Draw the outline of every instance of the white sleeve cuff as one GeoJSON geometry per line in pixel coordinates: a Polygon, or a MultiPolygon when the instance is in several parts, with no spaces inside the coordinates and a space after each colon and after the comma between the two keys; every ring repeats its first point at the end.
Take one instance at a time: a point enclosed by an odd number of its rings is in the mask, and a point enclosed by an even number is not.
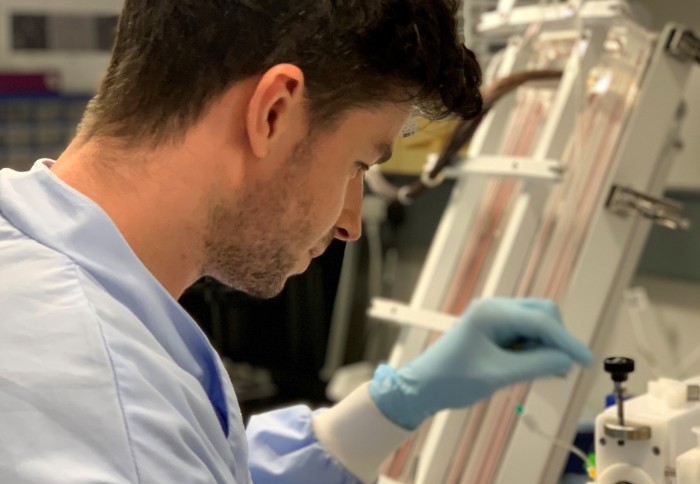
{"type": "Polygon", "coordinates": [[[333,407],[313,417],[313,428],[317,439],[348,471],[364,482],[374,482],[378,476],[380,465],[411,433],[393,423],[384,416],[370,397],[368,389],[370,383],[365,383],[333,407]]]}

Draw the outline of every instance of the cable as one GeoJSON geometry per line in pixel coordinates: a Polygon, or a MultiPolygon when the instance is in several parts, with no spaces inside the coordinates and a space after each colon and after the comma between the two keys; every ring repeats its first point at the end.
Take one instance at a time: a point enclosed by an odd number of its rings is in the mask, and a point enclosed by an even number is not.
{"type": "Polygon", "coordinates": [[[448,166],[454,165],[459,158],[459,151],[470,142],[480,124],[496,103],[503,97],[525,83],[536,81],[561,79],[562,71],[558,70],[534,70],[516,73],[497,80],[491,83],[483,89],[483,105],[482,112],[474,118],[462,120],[456,128],[436,162],[426,166],[424,173],[413,182],[401,187],[397,187],[388,182],[379,170],[371,170],[365,175],[369,187],[378,194],[392,201],[397,201],[403,204],[407,204],[428,189],[440,185],[443,178],[443,170],[448,166]]]}
{"type": "Polygon", "coordinates": [[[554,445],[558,447],[571,452],[581,459],[584,465],[586,470],[591,478],[595,480],[595,458],[594,454],[588,455],[583,451],[574,445],[550,435],[541,430],[535,420],[530,415],[524,414],[523,406],[519,404],[516,407],[516,412],[521,416],[521,420],[529,430],[545,439],[549,441],[554,445]]]}

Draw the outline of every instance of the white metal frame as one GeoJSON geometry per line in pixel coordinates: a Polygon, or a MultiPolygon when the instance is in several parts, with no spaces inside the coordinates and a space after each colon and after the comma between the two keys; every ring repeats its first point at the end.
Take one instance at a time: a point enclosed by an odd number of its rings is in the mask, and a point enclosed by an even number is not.
{"type": "MultiPolygon", "coordinates": [[[[534,236],[537,223],[531,223],[541,216],[546,189],[537,189],[524,192],[517,202],[515,215],[508,227],[494,265],[494,269],[489,275],[484,295],[510,295],[514,289],[515,279],[525,261],[529,244],[534,236]]],[[[463,177],[455,188],[455,192],[436,235],[416,292],[425,284],[433,290],[431,306],[418,306],[433,308],[440,304],[445,290],[434,280],[446,278],[451,283],[452,273],[448,268],[454,268],[454,256],[460,252],[464,240],[459,240],[460,245],[448,251],[446,245],[455,243],[454,234],[461,229],[465,216],[465,207],[477,207],[477,196],[467,201],[459,197],[462,191],[476,195],[470,185],[486,182],[480,177],[463,177]],[[453,211],[460,216],[455,221],[450,217],[453,211]],[[441,258],[442,267],[430,258],[441,258]]],[[[416,483],[441,482],[445,475],[453,450],[457,445],[468,414],[466,410],[439,413],[433,420],[432,428],[424,446],[417,472],[416,483]]],[[[553,109],[558,116],[551,116],[535,155],[540,158],[559,159],[564,148],[561,135],[570,131],[574,121],[571,103],[574,98],[572,94],[576,84],[578,61],[571,60],[563,77],[553,109]]],[[[475,160],[496,151],[496,145],[501,135],[500,130],[490,128],[503,126],[513,105],[513,100],[498,105],[478,132],[469,152],[469,160],[475,160]]],[[[505,76],[515,71],[522,70],[530,55],[531,43],[523,47],[513,44],[508,47],[498,75],[505,76]]],[[[404,348],[397,344],[391,360],[392,364],[399,365],[417,356],[425,345],[426,331],[407,332],[406,339],[414,338],[415,346],[404,348]]],[[[601,30],[591,34],[583,65],[587,62],[589,56],[594,58],[603,40],[605,32],[601,30]]],[[[467,234],[470,224],[464,224],[463,228],[467,234]]],[[[417,301],[414,294],[412,305],[417,301]]]]}
{"type": "MultiPolygon", "coordinates": [[[[622,291],[628,285],[650,228],[650,222],[638,219],[622,219],[606,210],[602,199],[599,204],[564,301],[561,305],[564,317],[573,332],[596,351],[601,349],[622,301],[622,291]]],[[[668,144],[677,140],[665,129],[658,130],[658,126],[676,126],[678,108],[683,99],[691,65],[672,58],[665,51],[664,39],[668,38],[671,26],[662,34],[641,87],[637,105],[630,119],[616,154],[613,166],[605,185],[623,184],[652,195],[660,195],[671,166],[661,158],[668,144]]],[[[529,414],[538,416],[543,431],[570,440],[597,369],[586,372],[575,371],[564,381],[541,381],[532,385],[525,404],[529,414]]],[[[567,453],[534,435],[523,425],[518,425],[502,462],[496,483],[503,484],[515,482],[548,483],[557,481],[567,453]],[[532,462],[545,463],[542,468],[532,462]]]]}
{"type": "MultiPolygon", "coordinates": [[[[536,234],[536,229],[543,214],[544,203],[549,192],[549,187],[534,184],[522,193],[516,203],[516,208],[507,227],[502,242],[482,293],[483,296],[509,296],[514,294],[518,275],[524,268],[531,244],[536,234]]],[[[574,93],[578,76],[577,68],[579,60],[572,57],[567,65],[566,74],[561,82],[552,112],[544,129],[544,134],[535,151],[535,156],[547,159],[560,159],[564,149],[564,141],[572,130],[574,119],[574,93]],[[577,75],[571,74],[572,69],[577,75]]],[[[417,476],[417,483],[439,482],[444,478],[452,453],[448,450],[456,446],[467,419],[468,411],[442,412],[436,416],[424,450],[424,455],[437,456],[435,463],[422,457],[417,476]]],[[[605,37],[605,29],[598,29],[591,32],[587,50],[584,55],[584,65],[595,60],[598,56],[605,37]]],[[[489,444],[483,432],[479,432],[474,444],[474,449],[486,449],[489,444]]],[[[486,409],[485,417],[492,420],[498,418],[486,409]]],[[[529,52],[519,52],[524,57],[529,57],[529,52]]]]}
{"type": "MultiPolygon", "coordinates": [[[[617,311],[621,293],[629,280],[649,229],[649,222],[622,219],[606,211],[601,199],[561,309],[572,332],[595,350],[601,348],[609,325],[617,311]]],[[[659,194],[670,167],[658,160],[670,140],[668,130],[653,130],[659,126],[675,125],[678,105],[682,98],[690,66],[668,56],[660,41],[642,85],[638,103],[630,118],[605,187],[620,183],[651,194],[659,194]]],[[[440,305],[452,279],[456,259],[470,229],[474,214],[467,209],[476,206],[485,185],[482,177],[460,177],[437,232],[410,306],[416,309],[435,309],[440,305]]],[[[530,181],[530,186],[519,197],[486,284],[484,295],[513,295],[517,276],[524,264],[529,246],[535,235],[536,222],[541,219],[547,188],[530,181]]],[[[572,434],[595,372],[574,371],[566,378],[532,384],[525,403],[528,414],[535,418],[545,432],[567,440],[572,434]]],[[[566,454],[518,423],[505,450],[495,482],[499,484],[531,484],[554,483],[558,479],[566,454]]],[[[588,48],[582,58],[571,61],[560,84],[559,92],[534,157],[540,160],[558,160],[562,154],[565,140],[573,125],[574,90],[578,77],[578,66],[586,73],[600,53],[607,28],[598,15],[594,24],[589,26],[588,48]]],[[[467,410],[440,413],[435,417],[418,465],[416,484],[442,482],[467,417],[467,410]]],[[[469,160],[492,154],[499,133],[493,128],[501,126],[511,107],[506,102],[490,113],[471,146],[469,160]]],[[[389,363],[397,367],[418,355],[426,344],[427,330],[406,328],[402,331],[389,363]]],[[[501,66],[500,76],[516,70],[527,53],[511,45],[501,66]]],[[[476,446],[488,446],[482,435],[476,446]]],[[[423,315],[417,311],[412,319],[418,319],[423,315]]],[[[470,174],[466,167],[459,175],[470,174]]],[[[381,478],[380,483],[390,483],[389,479],[381,478]]]]}

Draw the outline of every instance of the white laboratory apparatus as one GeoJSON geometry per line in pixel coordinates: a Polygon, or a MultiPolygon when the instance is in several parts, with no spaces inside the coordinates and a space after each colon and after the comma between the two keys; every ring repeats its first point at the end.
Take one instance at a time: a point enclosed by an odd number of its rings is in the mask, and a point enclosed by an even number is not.
{"type": "Polygon", "coordinates": [[[684,484],[698,484],[700,480],[700,376],[681,381],[662,378],[648,383],[648,393],[625,401],[623,384],[629,378],[633,378],[634,360],[623,357],[612,357],[605,360],[605,370],[609,372],[615,386],[616,404],[603,412],[596,418],[595,431],[596,464],[593,484],[661,484],[667,483],[684,484]]]}
{"type": "MultiPolygon", "coordinates": [[[[389,362],[396,368],[413,359],[441,334],[472,299],[492,296],[545,297],[557,300],[569,329],[602,359],[602,351],[652,224],[682,230],[688,223],[679,204],[661,197],[674,156],[682,147],[678,137],[687,107],[684,95],[691,68],[700,60],[700,42],[691,29],[673,23],[657,33],[644,30],[627,13],[624,1],[592,1],[583,3],[553,4],[540,11],[536,6],[514,7],[507,16],[496,13],[484,16],[483,30],[510,36],[505,47],[487,70],[497,78],[528,70],[560,69],[561,79],[524,85],[490,111],[472,140],[467,156],[448,172],[457,180],[409,305],[377,299],[370,310],[371,316],[403,325],[389,362]]],[[[569,452],[556,442],[571,442],[596,372],[576,370],[566,376],[506,389],[468,409],[441,412],[423,426],[386,464],[379,483],[557,484],[569,452]]],[[[598,420],[596,438],[599,445],[598,478],[609,484],[659,482],[673,469],[678,478],[691,467],[695,452],[685,455],[679,466],[674,459],[695,447],[694,401],[678,402],[679,385],[691,388],[695,383],[662,381],[647,395],[626,403],[626,423],[650,426],[652,438],[633,442],[625,426],[616,429],[617,409],[605,411],[598,420]],[[636,480],[635,461],[623,460],[641,446],[649,463],[660,462],[649,481],[636,480]],[[648,408],[661,409],[654,421],[648,408]],[[672,433],[686,424],[684,436],[672,433]],[[670,404],[660,395],[675,395],[670,404]],[[623,438],[602,437],[607,432],[623,438]]]]}

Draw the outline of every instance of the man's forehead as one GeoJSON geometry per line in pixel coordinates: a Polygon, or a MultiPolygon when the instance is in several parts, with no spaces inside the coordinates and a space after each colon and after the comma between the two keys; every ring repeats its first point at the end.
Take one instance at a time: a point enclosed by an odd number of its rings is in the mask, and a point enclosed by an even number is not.
{"type": "Polygon", "coordinates": [[[389,141],[393,141],[400,134],[403,127],[408,123],[412,110],[409,106],[390,104],[384,104],[371,108],[353,110],[352,114],[348,117],[352,124],[359,129],[374,131],[378,145],[381,141],[384,145],[389,141]]]}
{"type": "Polygon", "coordinates": [[[408,122],[409,118],[413,112],[412,106],[408,104],[381,103],[368,107],[361,107],[350,110],[348,118],[352,119],[357,123],[367,127],[380,127],[384,128],[388,131],[398,132],[408,122]]]}

